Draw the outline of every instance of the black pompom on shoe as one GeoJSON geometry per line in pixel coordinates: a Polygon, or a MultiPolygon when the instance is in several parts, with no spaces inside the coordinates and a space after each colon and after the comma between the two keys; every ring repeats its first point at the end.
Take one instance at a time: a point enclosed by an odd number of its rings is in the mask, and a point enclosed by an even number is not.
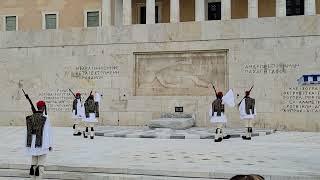
{"type": "Polygon", "coordinates": [[[242,139],[245,140],[251,140],[251,137],[242,136],[242,139]]]}
{"type": "Polygon", "coordinates": [[[36,167],[35,176],[39,176],[40,174],[39,170],[39,166],[36,167]]]}
{"type": "Polygon", "coordinates": [[[88,136],[86,136],[85,132],[83,132],[83,136],[84,138],[88,138],[88,136]]]}
{"type": "Polygon", "coordinates": [[[77,133],[72,135],[75,136],[81,136],[83,134],[80,132],[77,133]]]}
{"type": "Polygon", "coordinates": [[[224,139],[230,139],[232,137],[229,135],[227,135],[222,138],[224,139]]]}
{"type": "Polygon", "coordinates": [[[31,165],[29,173],[29,175],[32,175],[33,177],[34,173],[34,166],[36,165],[31,165]]]}
{"type": "Polygon", "coordinates": [[[216,142],[220,142],[224,139],[220,137],[220,138],[213,140],[216,142]]]}
{"type": "Polygon", "coordinates": [[[90,139],[94,139],[94,136],[90,136],[90,139]]]}

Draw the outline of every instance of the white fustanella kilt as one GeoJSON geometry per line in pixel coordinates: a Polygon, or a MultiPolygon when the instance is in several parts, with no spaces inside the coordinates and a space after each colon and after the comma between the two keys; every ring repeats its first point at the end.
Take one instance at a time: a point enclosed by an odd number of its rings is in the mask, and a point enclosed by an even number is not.
{"type": "Polygon", "coordinates": [[[87,117],[83,118],[83,121],[89,123],[94,123],[99,121],[97,119],[95,113],[89,113],[89,117],[87,117]]]}
{"type": "Polygon", "coordinates": [[[242,100],[239,107],[240,114],[240,118],[241,120],[245,120],[254,119],[256,115],[256,109],[255,107],[255,112],[253,115],[251,108],[250,110],[250,114],[247,114],[245,108],[245,100],[242,100]]]}
{"type": "Polygon", "coordinates": [[[42,140],[42,147],[35,147],[36,137],[36,135],[32,135],[32,140],[31,147],[26,147],[26,154],[32,156],[37,156],[44,155],[49,153],[49,147],[52,147],[52,132],[49,118],[46,115],[46,119],[47,118],[43,129],[42,140]]]}
{"type": "Polygon", "coordinates": [[[217,116],[217,112],[214,112],[213,117],[212,114],[212,108],[210,108],[209,112],[210,122],[213,123],[227,123],[227,119],[223,112],[221,112],[221,116],[217,116]]]}
{"type": "Polygon", "coordinates": [[[80,119],[85,118],[85,109],[83,105],[81,104],[80,100],[78,100],[77,105],[77,115],[75,114],[75,110],[72,111],[72,119],[75,119],[73,120],[78,121],[80,119]]]}
{"type": "Polygon", "coordinates": [[[74,109],[72,112],[72,119],[77,120],[85,118],[85,114],[82,112],[85,110],[81,110],[79,111],[78,109],[77,114],[76,116],[75,111],[74,109]]]}

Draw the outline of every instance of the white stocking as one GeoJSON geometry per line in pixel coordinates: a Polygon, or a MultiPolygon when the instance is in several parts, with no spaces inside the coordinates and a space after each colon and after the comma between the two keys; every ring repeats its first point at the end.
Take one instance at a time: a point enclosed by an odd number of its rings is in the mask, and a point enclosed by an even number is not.
{"type": "Polygon", "coordinates": [[[44,166],[46,159],[46,155],[41,155],[39,156],[38,157],[38,162],[39,172],[39,176],[36,176],[36,180],[41,180],[43,176],[44,172],[44,166]]]}

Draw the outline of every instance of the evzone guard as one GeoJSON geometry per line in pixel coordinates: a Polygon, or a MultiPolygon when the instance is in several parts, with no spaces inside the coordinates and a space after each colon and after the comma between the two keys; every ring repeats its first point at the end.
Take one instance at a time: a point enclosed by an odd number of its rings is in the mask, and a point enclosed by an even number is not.
{"type": "Polygon", "coordinates": [[[81,94],[79,92],[75,94],[69,88],[69,90],[73,95],[75,99],[73,100],[72,107],[72,118],[74,122],[73,127],[74,132],[73,133],[74,136],[81,136],[81,131],[79,129],[79,125],[82,119],[85,118],[84,106],[81,100],[81,94]]]}
{"type": "Polygon", "coordinates": [[[94,129],[94,124],[99,121],[96,119],[99,118],[99,105],[100,97],[96,92],[96,98],[92,95],[92,91],[91,91],[89,96],[85,102],[84,104],[85,110],[85,118],[83,118],[83,120],[85,123],[86,128],[85,129],[83,136],[84,138],[88,138],[89,135],[90,137],[90,139],[94,139],[94,134],[95,136],[94,129]],[[99,96],[99,98],[97,97],[99,96]]]}
{"type": "Polygon", "coordinates": [[[234,98],[233,91],[230,89],[226,95],[224,97],[222,92],[217,92],[214,86],[212,85],[213,88],[215,92],[216,98],[212,103],[209,111],[210,121],[216,129],[215,132],[215,142],[220,142],[224,139],[229,139],[230,137],[230,135],[228,135],[224,136],[224,133],[223,128],[226,124],[227,123],[227,119],[225,115],[225,108],[224,104],[226,104],[231,107],[234,107],[234,98]]]}
{"type": "Polygon", "coordinates": [[[244,122],[246,130],[246,133],[243,137],[242,135],[242,139],[247,140],[251,140],[253,129],[253,121],[256,115],[255,99],[254,99],[250,97],[250,93],[253,87],[253,85],[249,91],[245,91],[245,95],[243,99],[239,102],[238,107],[239,105],[240,119],[244,122]]]}
{"type": "Polygon", "coordinates": [[[32,157],[31,162],[31,166],[29,172],[30,178],[35,180],[42,179],[44,172],[44,164],[46,159],[46,155],[52,150],[52,135],[50,121],[47,112],[46,103],[43,101],[36,102],[37,110],[35,108],[31,100],[28,95],[23,91],[31,106],[33,114],[26,117],[26,124],[27,128],[26,139],[26,153],[32,157]]]}

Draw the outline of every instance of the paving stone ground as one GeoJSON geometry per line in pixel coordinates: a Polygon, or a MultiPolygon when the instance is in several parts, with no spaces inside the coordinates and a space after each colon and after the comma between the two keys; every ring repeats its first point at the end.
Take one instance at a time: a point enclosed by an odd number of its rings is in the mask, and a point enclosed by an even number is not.
{"type": "MultiPolygon", "coordinates": [[[[96,135],[100,136],[111,137],[134,138],[147,138],[170,139],[214,139],[215,130],[212,128],[200,128],[196,127],[184,130],[176,130],[164,128],[151,129],[147,127],[135,127],[113,126],[104,126],[96,128],[96,135]]],[[[229,134],[233,138],[240,138],[241,135],[245,133],[243,128],[241,129],[224,129],[225,135],[229,134]]],[[[254,129],[253,136],[261,136],[268,135],[275,132],[270,129],[254,129]]]]}
{"type": "MultiPolygon", "coordinates": [[[[254,173],[263,175],[269,179],[291,179],[289,177],[293,177],[296,179],[303,179],[307,177],[311,177],[311,179],[320,179],[320,133],[296,132],[277,132],[271,135],[254,137],[252,141],[244,141],[240,138],[235,138],[227,140],[221,143],[216,143],[211,139],[162,139],[128,138],[97,137],[93,140],[72,136],[72,130],[69,128],[54,128],[54,152],[48,155],[47,164],[47,169],[52,171],[61,170],[67,171],[73,169],[79,171],[98,172],[102,171],[110,173],[160,176],[197,177],[206,179],[221,177],[229,177],[233,174],[254,173]]],[[[1,139],[0,148],[0,169],[13,168],[13,169],[22,166],[24,170],[30,162],[30,158],[24,154],[24,140],[25,127],[0,127],[0,135],[1,139]]]]}

